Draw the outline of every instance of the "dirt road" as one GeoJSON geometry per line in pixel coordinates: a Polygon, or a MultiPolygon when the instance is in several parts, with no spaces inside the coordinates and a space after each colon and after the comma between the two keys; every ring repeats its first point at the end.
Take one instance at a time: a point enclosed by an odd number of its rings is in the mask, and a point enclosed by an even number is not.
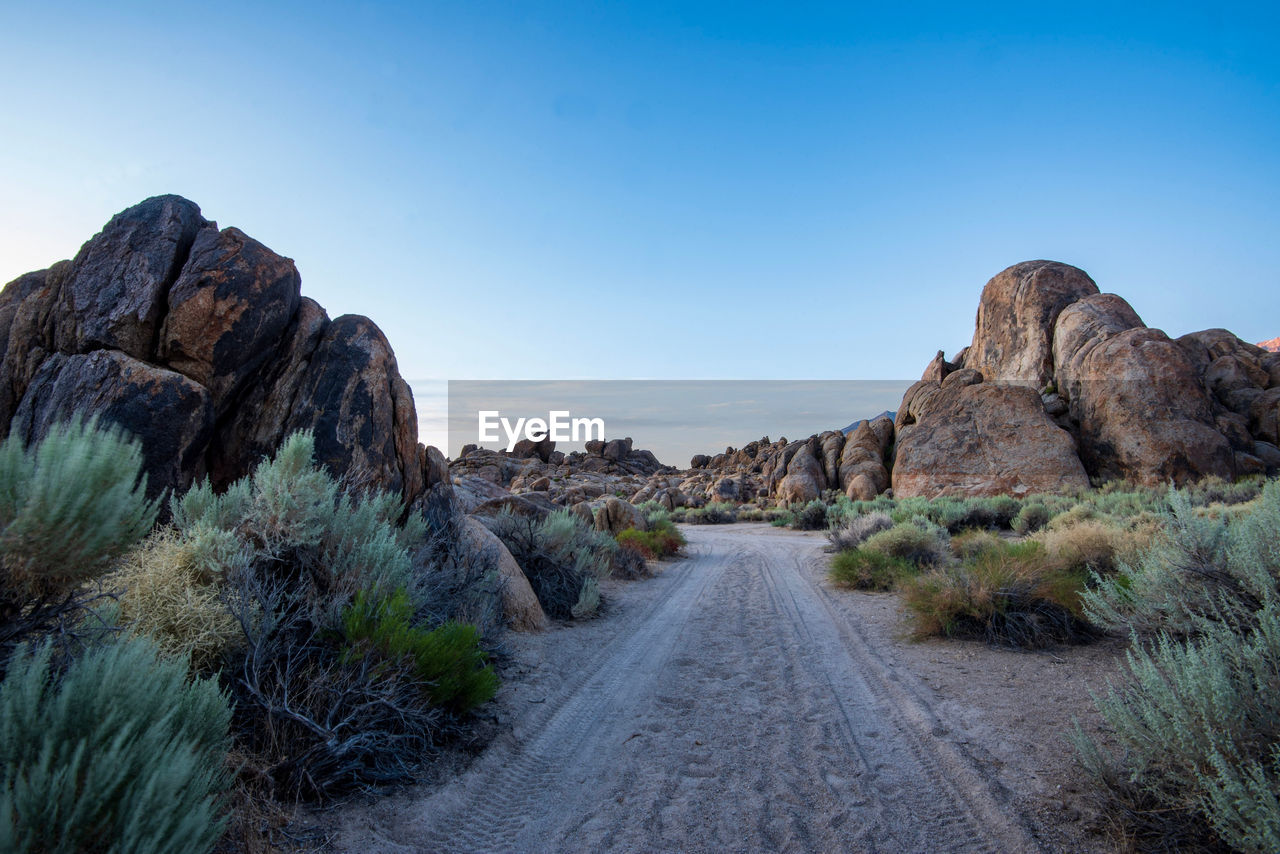
{"type": "Polygon", "coordinates": [[[424,797],[408,797],[343,832],[343,849],[366,853],[419,851],[1025,851],[1040,850],[1009,792],[951,739],[929,704],[927,689],[909,675],[893,669],[860,627],[840,613],[814,571],[823,541],[762,526],[688,528],[690,558],[668,566],[645,594],[587,631],[588,642],[567,658],[551,645],[535,665],[563,674],[554,684],[533,682],[507,702],[516,717],[511,736],[494,744],[464,775],[424,797]]]}

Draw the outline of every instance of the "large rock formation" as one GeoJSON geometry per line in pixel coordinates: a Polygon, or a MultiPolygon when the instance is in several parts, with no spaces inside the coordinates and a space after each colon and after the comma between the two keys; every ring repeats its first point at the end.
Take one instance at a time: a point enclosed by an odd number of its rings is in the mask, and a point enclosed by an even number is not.
{"type": "Polygon", "coordinates": [[[1031,261],[1012,266],[993,277],[984,287],[979,304],[972,344],[957,365],[977,370],[987,382],[1023,382],[1038,389],[1048,382],[1053,372],[1052,337],[1057,316],[1067,306],[1083,297],[1098,293],[1098,287],[1088,275],[1074,267],[1049,261],[1031,261]]]}
{"type": "Polygon", "coordinates": [[[974,369],[959,369],[938,382],[925,380],[917,384],[899,412],[907,412],[898,434],[892,480],[895,497],[955,495],[968,497],[1007,494],[1018,496],[1034,493],[1070,491],[1088,486],[1088,480],[1070,435],[1050,419],[1036,390],[1016,383],[985,383],[974,369]]]}
{"type": "Polygon", "coordinates": [[[1051,261],[1018,263],[994,277],[983,290],[972,343],[949,362],[939,353],[926,369],[923,379],[908,390],[898,412],[892,479],[896,496],[1068,490],[1082,485],[1084,473],[1098,480],[1121,478],[1144,484],[1183,483],[1207,476],[1232,477],[1278,470],[1277,405],[1280,401],[1280,356],[1244,342],[1225,330],[1207,330],[1172,340],[1160,330],[1148,328],[1123,298],[1101,293],[1084,271],[1051,261]]]}
{"type": "Polygon", "coordinates": [[[208,474],[220,486],[247,473],[290,432],[304,428],[314,431],[319,460],[352,487],[392,490],[411,502],[423,492],[427,454],[417,443],[416,413],[388,342],[371,320],[351,315],[331,321],[317,304],[300,296],[300,277],[293,263],[234,228],[222,229],[202,217],[196,204],[174,195],[151,198],[117,215],[69,261],[16,279],[0,293],[0,429],[31,441],[41,438],[52,424],[78,411],[120,424],[141,439],[150,493],[183,488],[208,474]]]}

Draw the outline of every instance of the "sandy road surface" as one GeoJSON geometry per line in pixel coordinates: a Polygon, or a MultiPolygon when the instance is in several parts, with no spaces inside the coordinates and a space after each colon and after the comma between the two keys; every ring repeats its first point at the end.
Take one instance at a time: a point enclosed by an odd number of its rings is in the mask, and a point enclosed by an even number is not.
{"type": "Polygon", "coordinates": [[[511,736],[494,744],[464,775],[423,797],[411,797],[344,830],[341,847],[366,853],[419,851],[1039,851],[1010,794],[944,734],[922,687],[910,675],[888,668],[873,639],[832,607],[831,594],[816,583],[812,563],[820,558],[821,540],[761,526],[688,527],[690,558],[667,567],[645,598],[597,625],[588,645],[570,662],[554,662],[566,677],[517,702],[524,711],[511,736]]]}

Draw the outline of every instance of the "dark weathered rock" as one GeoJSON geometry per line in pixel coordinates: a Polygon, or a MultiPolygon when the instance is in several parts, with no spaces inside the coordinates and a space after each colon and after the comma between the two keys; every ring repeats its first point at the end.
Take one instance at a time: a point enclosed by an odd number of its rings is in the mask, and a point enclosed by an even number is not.
{"type": "Polygon", "coordinates": [[[22,276],[7,285],[0,294],[0,360],[0,429],[5,429],[28,385],[43,362],[55,350],[53,321],[57,298],[63,281],[71,270],[71,262],[64,261],[44,270],[22,276]]]}
{"type": "Polygon", "coordinates": [[[211,227],[199,231],[179,278],[168,293],[168,311],[162,328],[157,355],[161,362],[209,388],[219,417],[235,403],[235,397],[268,361],[275,361],[300,304],[300,278],[294,264],[233,227],[219,231],[211,227]]]}
{"type": "Polygon", "coordinates": [[[47,358],[27,389],[9,428],[29,444],[44,437],[53,424],[70,420],[74,414],[98,415],[103,421],[119,425],[141,441],[149,494],[154,496],[169,488],[183,490],[203,474],[203,458],[214,428],[213,410],[207,389],[179,374],[135,359],[119,351],[98,351],[88,354],[56,354],[47,358]]]}
{"type": "Polygon", "coordinates": [[[152,359],[169,288],[177,278],[198,231],[206,224],[197,205],[176,195],[153,197],[113,217],[103,230],[81,248],[57,297],[56,348],[65,353],[82,353],[100,349],[119,350],[143,361],[152,359]]]}
{"type": "Polygon", "coordinates": [[[241,392],[234,407],[224,415],[210,447],[208,465],[210,476],[216,486],[221,487],[242,476],[259,461],[272,455],[283,440],[299,402],[299,392],[310,367],[312,358],[330,321],[323,308],[305,296],[280,342],[273,360],[263,365],[253,381],[241,392]]]}
{"type": "Polygon", "coordinates": [[[375,488],[400,493],[410,500],[422,490],[423,474],[418,464],[416,412],[409,387],[401,377],[389,344],[379,328],[365,316],[345,315],[332,321],[325,329],[302,379],[292,414],[287,420],[285,434],[304,428],[314,431],[316,459],[355,488],[375,488]]]}

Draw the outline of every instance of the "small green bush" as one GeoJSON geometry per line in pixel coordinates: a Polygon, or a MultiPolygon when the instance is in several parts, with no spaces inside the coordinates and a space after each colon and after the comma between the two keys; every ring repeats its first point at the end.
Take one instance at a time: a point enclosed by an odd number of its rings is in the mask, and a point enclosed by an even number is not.
{"type": "Polygon", "coordinates": [[[573,619],[576,613],[586,614],[591,600],[599,596],[597,580],[609,574],[614,554],[619,547],[617,541],[606,533],[594,530],[568,511],[560,510],[541,520],[504,513],[486,522],[504,543],[522,569],[545,612],[555,619],[573,619]]]}
{"type": "Polygon", "coordinates": [[[922,517],[917,517],[911,521],[899,524],[871,536],[863,543],[862,549],[881,553],[888,557],[898,558],[923,568],[943,565],[947,562],[950,554],[949,536],[944,529],[922,517]]]}
{"type": "Polygon", "coordinates": [[[1011,523],[1011,529],[1020,535],[1025,535],[1036,532],[1048,524],[1051,517],[1049,509],[1042,501],[1029,501],[1023,505],[1011,523]]]}
{"type": "Polygon", "coordinates": [[[893,522],[889,514],[881,511],[875,511],[862,514],[845,514],[832,524],[827,533],[828,540],[837,551],[851,550],[860,546],[870,536],[893,527],[893,522]]]}
{"type": "Polygon", "coordinates": [[[908,560],[865,548],[857,548],[839,552],[833,558],[829,575],[835,584],[855,589],[880,591],[895,589],[901,580],[917,573],[917,568],[908,560]]]}
{"type": "Polygon", "coordinates": [[[148,533],[155,519],[158,504],[146,499],[141,447],[116,426],[100,426],[95,417],[85,421],[77,417],[67,424],[55,425],[41,442],[28,449],[16,434],[0,443],[0,673],[14,645],[52,629],[75,632],[75,625],[92,599],[81,588],[101,576],[117,558],[148,533]]]}
{"type": "Polygon", "coordinates": [[[737,511],[735,505],[727,502],[711,502],[701,508],[686,510],[683,521],[690,524],[730,524],[737,521],[737,511]]]}
{"type": "Polygon", "coordinates": [[[449,622],[430,630],[414,622],[414,604],[405,590],[401,589],[384,598],[362,591],[343,615],[343,628],[346,646],[342,655],[349,659],[354,655],[373,653],[392,660],[409,659],[415,676],[426,685],[426,692],[433,703],[461,715],[492,698],[498,687],[497,675],[486,663],[486,655],[479,645],[479,636],[474,626],[449,622]]]}
{"type": "Polygon", "coordinates": [[[633,528],[626,529],[617,535],[619,545],[632,547],[640,551],[647,557],[661,559],[675,555],[686,543],[685,539],[670,521],[662,520],[648,531],[640,531],[633,528]]]}
{"type": "Polygon", "coordinates": [[[915,620],[917,635],[974,638],[995,644],[1034,648],[1061,643],[1077,643],[1090,639],[1096,632],[1080,615],[1079,592],[1085,581],[1083,575],[1063,571],[1049,561],[1039,543],[1025,542],[979,550],[966,564],[938,569],[903,580],[904,599],[915,620]]]}
{"type": "Polygon", "coordinates": [[[827,506],[823,501],[816,499],[802,505],[798,505],[792,508],[792,519],[790,525],[793,529],[806,531],[813,530],[823,530],[827,528],[827,506]]]}
{"type": "Polygon", "coordinates": [[[60,680],[54,674],[52,645],[16,649],[0,691],[0,851],[37,854],[91,851],[208,852],[223,830],[221,795],[226,783],[223,769],[228,749],[229,705],[214,681],[188,681],[185,661],[161,658],[149,641],[134,639],[95,648],[70,663],[60,680]]]}

